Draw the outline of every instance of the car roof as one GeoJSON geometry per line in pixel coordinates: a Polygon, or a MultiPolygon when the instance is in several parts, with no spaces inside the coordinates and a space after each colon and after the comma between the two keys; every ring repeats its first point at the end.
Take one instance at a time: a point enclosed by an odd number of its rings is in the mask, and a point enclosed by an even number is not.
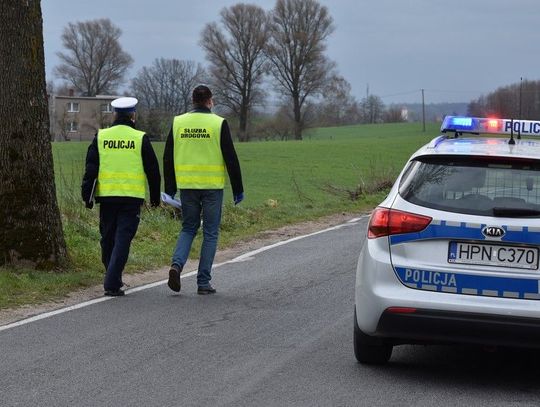
{"type": "Polygon", "coordinates": [[[491,156],[518,158],[536,159],[540,160],[540,141],[524,139],[519,140],[515,140],[515,144],[510,144],[507,138],[464,137],[456,138],[448,138],[444,135],[434,139],[428,144],[419,149],[412,158],[425,155],[436,155],[491,156]]]}
{"type": "Polygon", "coordinates": [[[411,158],[428,155],[491,156],[540,160],[540,121],[484,118],[453,116],[446,116],[441,126],[441,135],[419,149],[411,158]]]}

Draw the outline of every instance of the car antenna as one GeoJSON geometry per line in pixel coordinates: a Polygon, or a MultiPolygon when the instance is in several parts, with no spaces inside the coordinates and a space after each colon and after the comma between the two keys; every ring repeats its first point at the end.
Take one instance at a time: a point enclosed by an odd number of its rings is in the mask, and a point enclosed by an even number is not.
{"type": "Polygon", "coordinates": [[[511,136],[509,141],[508,144],[513,145],[517,144],[516,143],[513,136],[514,128],[514,124],[513,126],[514,120],[515,119],[511,119],[511,129],[510,136],[511,136]]]}
{"type": "MultiPolygon", "coordinates": [[[[522,93],[523,83],[523,79],[521,76],[520,81],[519,100],[519,115],[518,119],[521,121],[522,119],[522,93]]],[[[521,139],[521,123],[520,123],[518,127],[518,133],[517,138],[520,139],[521,139]]]]}

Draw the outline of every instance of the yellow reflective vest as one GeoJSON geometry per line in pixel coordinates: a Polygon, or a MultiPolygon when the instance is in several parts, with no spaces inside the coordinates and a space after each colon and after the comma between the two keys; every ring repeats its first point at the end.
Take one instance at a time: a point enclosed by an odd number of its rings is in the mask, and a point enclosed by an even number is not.
{"type": "Polygon", "coordinates": [[[173,124],[174,156],[174,162],[176,182],[179,189],[223,189],[225,184],[225,164],[221,149],[221,127],[224,119],[212,113],[189,112],[175,117],[173,124]]]}
{"type": "Polygon", "coordinates": [[[137,130],[125,125],[117,125],[107,129],[98,130],[97,140],[99,157],[99,168],[97,185],[96,190],[96,196],[101,197],[107,197],[111,196],[120,197],[126,197],[145,198],[146,180],[142,158],[142,141],[145,133],[137,130]]]}

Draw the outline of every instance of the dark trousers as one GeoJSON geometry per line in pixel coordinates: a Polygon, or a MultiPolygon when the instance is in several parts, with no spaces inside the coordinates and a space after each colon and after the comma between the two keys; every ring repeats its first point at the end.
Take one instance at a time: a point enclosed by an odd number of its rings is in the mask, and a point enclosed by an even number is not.
{"type": "Polygon", "coordinates": [[[127,204],[123,203],[102,203],[100,206],[100,229],[101,239],[102,261],[106,269],[104,284],[104,290],[118,290],[123,285],[122,278],[122,273],[128,258],[131,242],[137,231],[140,219],[140,205],[131,203],[127,204]]]}

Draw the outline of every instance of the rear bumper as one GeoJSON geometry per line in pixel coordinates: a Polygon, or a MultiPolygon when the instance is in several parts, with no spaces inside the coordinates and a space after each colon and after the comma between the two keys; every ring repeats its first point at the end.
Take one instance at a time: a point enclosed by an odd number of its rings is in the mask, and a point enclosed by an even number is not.
{"type": "Polygon", "coordinates": [[[375,335],[389,339],[396,344],[403,343],[462,343],[491,345],[532,348],[540,348],[540,319],[523,317],[482,314],[424,309],[418,309],[414,312],[408,313],[397,313],[386,310],[381,316],[378,323],[375,335]]]}

